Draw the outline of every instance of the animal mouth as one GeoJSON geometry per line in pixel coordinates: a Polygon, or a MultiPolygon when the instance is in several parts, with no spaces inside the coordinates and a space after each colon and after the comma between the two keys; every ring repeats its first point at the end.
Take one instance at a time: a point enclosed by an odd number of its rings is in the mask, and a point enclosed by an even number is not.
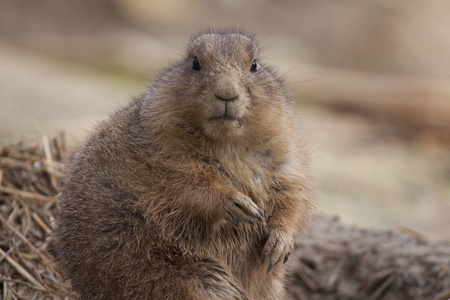
{"type": "Polygon", "coordinates": [[[233,97],[225,98],[215,95],[214,95],[216,99],[223,101],[233,101],[237,99],[238,99],[239,95],[233,97]]]}
{"type": "Polygon", "coordinates": [[[216,116],[212,117],[211,120],[215,121],[219,120],[226,121],[237,121],[240,119],[237,117],[233,115],[235,114],[234,112],[228,105],[228,103],[225,103],[224,110],[223,114],[216,116]]]}
{"type": "Polygon", "coordinates": [[[231,121],[235,121],[239,120],[239,118],[231,116],[226,113],[224,115],[212,117],[211,120],[215,121],[220,120],[231,121]]]}

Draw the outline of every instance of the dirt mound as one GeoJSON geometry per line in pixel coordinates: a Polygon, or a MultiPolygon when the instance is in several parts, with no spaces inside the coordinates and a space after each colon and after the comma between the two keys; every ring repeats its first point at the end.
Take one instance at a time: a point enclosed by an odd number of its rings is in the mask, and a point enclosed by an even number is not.
{"type": "MultiPolygon", "coordinates": [[[[297,241],[296,250],[289,263],[289,274],[288,299],[448,299],[450,295],[450,242],[431,242],[419,236],[410,236],[391,232],[373,231],[344,226],[335,218],[317,217],[313,223],[309,235],[297,241]]],[[[61,170],[68,155],[62,135],[50,141],[46,138],[10,145],[4,145],[0,151],[0,289],[3,299],[76,299],[55,270],[55,265],[46,248],[46,239],[51,232],[51,225],[59,206],[54,198],[61,186],[61,170]]]]}
{"type": "Polygon", "coordinates": [[[450,242],[431,242],[413,232],[409,232],[404,228],[405,234],[396,233],[387,231],[373,231],[343,225],[335,218],[321,216],[316,218],[312,224],[309,236],[297,241],[295,257],[291,263],[289,276],[290,280],[288,291],[291,300],[296,299],[328,300],[335,299],[390,299],[394,300],[405,299],[440,299],[445,300],[450,298],[450,242]]]}

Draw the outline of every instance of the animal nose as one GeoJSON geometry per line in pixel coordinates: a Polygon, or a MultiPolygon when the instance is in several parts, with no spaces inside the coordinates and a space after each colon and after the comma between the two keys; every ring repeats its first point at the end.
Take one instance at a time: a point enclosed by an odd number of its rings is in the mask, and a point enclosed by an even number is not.
{"type": "Polygon", "coordinates": [[[230,78],[230,76],[224,76],[219,78],[216,82],[216,84],[213,90],[213,92],[216,98],[222,101],[231,101],[237,99],[239,95],[239,87],[236,81],[234,78],[230,78]]]}

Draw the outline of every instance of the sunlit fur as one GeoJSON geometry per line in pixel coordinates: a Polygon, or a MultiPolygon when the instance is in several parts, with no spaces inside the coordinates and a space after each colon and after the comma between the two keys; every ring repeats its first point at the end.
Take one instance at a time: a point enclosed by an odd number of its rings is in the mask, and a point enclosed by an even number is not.
{"type": "Polygon", "coordinates": [[[136,99],[99,125],[75,154],[66,172],[63,191],[60,196],[61,210],[56,223],[54,237],[50,245],[63,275],[83,299],[283,299],[284,261],[292,250],[294,240],[305,227],[311,211],[313,197],[310,189],[306,155],[282,83],[269,68],[259,61],[258,48],[252,39],[241,33],[207,33],[194,38],[188,46],[185,56],[158,78],[146,94],[136,99]],[[249,71],[254,59],[259,63],[256,72],[249,71]],[[194,56],[202,67],[197,71],[193,67],[194,56]],[[258,207],[263,215],[263,220],[258,219],[258,207]],[[224,101],[228,96],[234,100],[224,101]]]}

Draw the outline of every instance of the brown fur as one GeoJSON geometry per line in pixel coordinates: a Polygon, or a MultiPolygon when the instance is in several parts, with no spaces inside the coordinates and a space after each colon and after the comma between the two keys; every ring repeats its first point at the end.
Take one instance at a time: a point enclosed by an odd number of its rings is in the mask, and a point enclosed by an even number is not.
{"type": "Polygon", "coordinates": [[[255,72],[250,69],[253,61],[258,59],[258,48],[252,39],[241,33],[205,33],[192,40],[183,59],[166,71],[145,94],[100,124],[74,156],[66,174],[63,192],[60,196],[61,208],[51,245],[61,272],[83,299],[283,299],[284,262],[292,251],[294,240],[305,226],[311,212],[312,200],[304,150],[282,84],[269,68],[259,63],[255,72]],[[200,70],[193,69],[193,57],[199,58],[200,70]]]}

